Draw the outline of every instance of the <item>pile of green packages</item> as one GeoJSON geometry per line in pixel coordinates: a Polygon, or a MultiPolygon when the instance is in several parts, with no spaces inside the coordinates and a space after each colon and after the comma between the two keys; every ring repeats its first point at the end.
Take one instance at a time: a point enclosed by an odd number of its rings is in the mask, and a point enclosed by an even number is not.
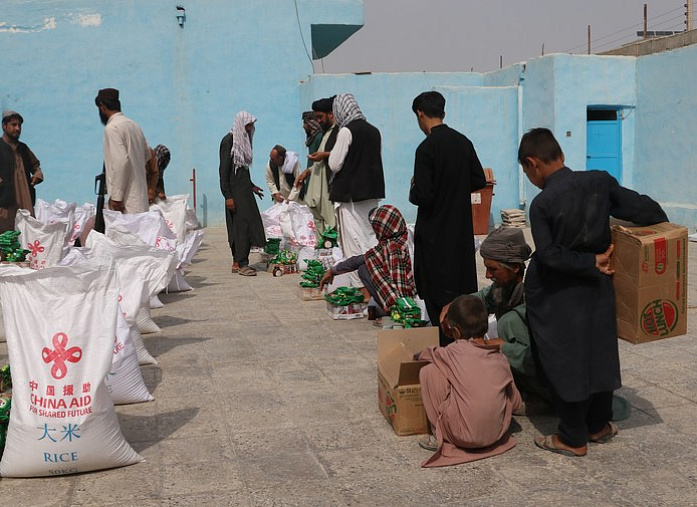
{"type": "Polygon", "coordinates": [[[319,287],[320,281],[325,273],[325,269],[320,261],[312,259],[305,259],[307,267],[301,278],[299,285],[304,288],[315,288],[319,287]]]}
{"type": "Polygon", "coordinates": [[[365,302],[362,292],[358,289],[354,287],[339,287],[334,291],[325,295],[325,300],[335,306],[346,306],[352,304],[365,302]]]}
{"type": "Polygon", "coordinates": [[[297,261],[297,253],[292,252],[288,250],[281,250],[272,258],[269,261],[270,264],[277,264],[284,265],[295,264],[297,261]]]}
{"type": "Polygon", "coordinates": [[[324,248],[329,249],[337,246],[338,242],[338,230],[334,227],[327,227],[321,235],[316,248],[324,248]]]}
{"type": "Polygon", "coordinates": [[[27,255],[30,251],[22,248],[18,239],[20,232],[16,231],[6,231],[0,235],[0,253],[2,260],[13,262],[21,262],[25,261],[27,255]]]}
{"type": "Polygon", "coordinates": [[[390,311],[390,316],[393,321],[402,325],[406,328],[416,327],[420,327],[426,324],[426,321],[421,320],[421,311],[416,302],[411,297],[403,297],[396,300],[390,311]]]}
{"type": "Polygon", "coordinates": [[[264,252],[270,255],[276,255],[279,253],[280,249],[281,238],[268,238],[264,247],[264,252]]]}
{"type": "Polygon", "coordinates": [[[2,450],[4,449],[9,422],[11,403],[11,385],[10,369],[9,365],[5,365],[0,370],[0,454],[2,454],[2,450]]]}

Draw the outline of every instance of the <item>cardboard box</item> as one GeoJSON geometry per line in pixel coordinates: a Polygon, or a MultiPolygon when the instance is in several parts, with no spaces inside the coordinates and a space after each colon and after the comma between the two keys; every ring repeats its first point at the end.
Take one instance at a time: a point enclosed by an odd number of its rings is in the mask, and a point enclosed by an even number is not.
{"type": "Polygon", "coordinates": [[[687,274],[688,264],[686,228],[666,222],[652,226],[642,227],[631,227],[613,226],[612,239],[615,248],[612,259],[614,269],[613,282],[615,289],[618,333],[619,337],[633,343],[641,343],[681,335],[687,333],[687,274]]]}
{"type": "Polygon", "coordinates": [[[325,299],[325,295],[327,292],[326,286],[322,290],[318,287],[312,288],[307,288],[299,286],[298,296],[301,300],[306,301],[317,300],[321,300],[325,299]]]}
{"type": "Polygon", "coordinates": [[[419,328],[378,331],[378,401],[381,412],[392,426],[396,434],[401,436],[428,433],[428,423],[421,395],[419,376],[420,369],[428,363],[424,361],[415,361],[412,356],[430,346],[439,345],[439,335],[437,327],[419,328]]]}
{"type": "Polygon", "coordinates": [[[331,318],[337,320],[347,320],[360,318],[364,317],[363,311],[367,306],[363,303],[355,303],[340,306],[334,305],[327,301],[327,311],[331,318]]]}

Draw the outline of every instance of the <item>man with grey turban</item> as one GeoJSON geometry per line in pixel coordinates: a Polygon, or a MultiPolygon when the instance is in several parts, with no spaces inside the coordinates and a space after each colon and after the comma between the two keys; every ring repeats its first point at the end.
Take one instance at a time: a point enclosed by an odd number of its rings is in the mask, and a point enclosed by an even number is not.
{"type": "Polygon", "coordinates": [[[516,385],[520,391],[533,393],[544,398],[548,397],[546,391],[538,384],[526,316],[523,283],[525,264],[532,252],[531,247],[527,244],[521,229],[499,227],[490,233],[482,243],[480,249],[486,271],[486,278],[494,283],[473,294],[484,301],[488,313],[496,315],[498,336],[504,340],[502,350],[508,359],[516,385]]]}

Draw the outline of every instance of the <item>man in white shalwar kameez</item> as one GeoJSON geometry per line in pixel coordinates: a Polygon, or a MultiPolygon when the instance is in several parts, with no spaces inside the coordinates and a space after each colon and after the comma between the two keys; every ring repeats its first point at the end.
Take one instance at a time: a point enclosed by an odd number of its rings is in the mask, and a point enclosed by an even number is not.
{"type": "Polygon", "coordinates": [[[128,214],[146,212],[149,208],[146,174],[146,163],[150,157],[151,151],[144,135],[137,123],[122,114],[118,89],[107,88],[100,90],[95,100],[102,122],[105,126],[103,148],[106,179],[106,186],[109,197],[109,208],[113,210],[128,214]]]}

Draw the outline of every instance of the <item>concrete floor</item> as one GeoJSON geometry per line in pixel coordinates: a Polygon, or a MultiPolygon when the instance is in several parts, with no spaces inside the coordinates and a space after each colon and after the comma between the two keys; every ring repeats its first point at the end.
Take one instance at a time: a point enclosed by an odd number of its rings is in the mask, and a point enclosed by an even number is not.
{"type": "MultiPolygon", "coordinates": [[[[236,506],[528,506],[551,505],[586,506],[697,506],[697,347],[694,306],[690,308],[689,335],[640,345],[620,342],[624,386],[619,393],[631,401],[632,418],[619,423],[621,434],[608,445],[592,445],[586,458],[569,458],[537,450],[532,437],[555,430],[553,416],[519,417],[518,447],[501,456],[471,464],[439,469],[421,469],[419,465],[429,454],[418,447],[416,437],[397,437],[378,410],[376,395],[376,331],[368,320],[333,321],[326,315],[323,301],[301,302],[296,294],[298,275],[244,277],[231,273],[224,228],[208,228],[205,243],[186,277],[196,290],[161,296],[166,307],[152,312],[163,332],[143,338],[160,365],[142,368],[155,402],[117,408],[125,437],[148,461],[131,467],[48,479],[0,479],[0,504],[10,506],[153,506],[157,505],[236,506]]],[[[695,302],[696,279],[690,274],[690,300],[695,302]]],[[[0,344],[0,364],[7,360],[6,344],[0,344]]],[[[697,261],[697,248],[689,251],[692,265],[697,261]]]]}

